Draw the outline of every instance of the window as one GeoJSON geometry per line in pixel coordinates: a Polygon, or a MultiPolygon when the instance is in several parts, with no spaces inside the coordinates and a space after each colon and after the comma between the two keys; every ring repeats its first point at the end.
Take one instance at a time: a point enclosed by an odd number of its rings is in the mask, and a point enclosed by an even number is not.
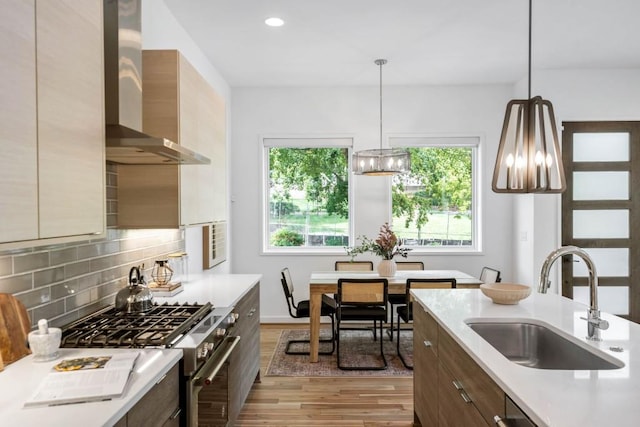
{"type": "Polygon", "coordinates": [[[480,248],[478,234],[478,199],[476,177],[479,137],[391,137],[391,146],[407,148],[411,154],[411,173],[404,175],[393,176],[392,185],[392,222],[394,231],[405,241],[405,245],[413,246],[415,250],[476,250],[480,248]]]}
{"type": "Polygon", "coordinates": [[[349,149],[352,145],[352,138],[264,138],[265,187],[265,218],[264,249],[271,252],[294,251],[312,251],[341,250],[349,244],[350,226],[349,181],[349,149]]]}

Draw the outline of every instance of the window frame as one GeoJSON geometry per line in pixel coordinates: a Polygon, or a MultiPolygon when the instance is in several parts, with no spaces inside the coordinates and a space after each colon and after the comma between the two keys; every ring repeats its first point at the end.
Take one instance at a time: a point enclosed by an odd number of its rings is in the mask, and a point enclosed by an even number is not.
{"type": "Polygon", "coordinates": [[[349,242],[351,242],[354,228],[353,180],[351,170],[352,162],[351,158],[355,136],[340,134],[329,134],[327,135],[261,135],[259,139],[261,146],[262,183],[261,232],[261,255],[345,255],[344,247],[340,246],[312,247],[303,246],[295,247],[276,247],[270,245],[269,220],[269,173],[270,169],[269,158],[269,148],[343,148],[347,149],[349,217],[348,221],[349,233],[349,242]]]}
{"type": "MultiPolygon", "coordinates": [[[[482,154],[484,143],[484,136],[477,134],[389,134],[388,139],[391,148],[427,148],[431,147],[442,148],[471,148],[472,201],[471,205],[472,213],[472,245],[467,247],[449,246],[434,247],[424,246],[412,247],[411,255],[436,255],[440,254],[451,255],[460,255],[481,254],[483,246],[482,193],[482,154]]],[[[391,182],[389,192],[389,224],[393,223],[391,182]]]]}

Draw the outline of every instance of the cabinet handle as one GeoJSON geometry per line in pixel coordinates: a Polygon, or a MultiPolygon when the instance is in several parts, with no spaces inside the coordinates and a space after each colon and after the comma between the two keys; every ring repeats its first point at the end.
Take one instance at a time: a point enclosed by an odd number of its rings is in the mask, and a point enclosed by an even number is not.
{"type": "Polygon", "coordinates": [[[250,317],[251,317],[255,314],[256,310],[256,308],[252,308],[249,312],[247,316],[250,317]]]}
{"type": "Polygon", "coordinates": [[[455,388],[460,392],[460,396],[461,396],[465,403],[471,403],[472,401],[471,399],[464,389],[462,385],[459,381],[456,380],[452,381],[452,382],[455,388]]]}
{"type": "Polygon", "coordinates": [[[460,390],[460,395],[465,403],[472,403],[472,401],[470,397],[468,395],[463,389],[461,392],[460,390]]]}
{"type": "Polygon", "coordinates": [[[169,418],[169,420],[172,420],[177,418],[181,412],[181,408],[179,406],[172,414],[169,418]]]}
{"type": "Polygon", "coordinates": [[[424,340],[423,343],[425,347],[431,347],[432,345],[431,341],[427,340],[424,340]]]}
{"type": "Polygon", "coordinates": [[[500,416],[496,415],[495,417],[494,415],[494,421],[496,426],[501,427],[508,427],[508,425],[502,420],[500,416]]]}
{"type": "Polygon", "coordinates": [[[160,384],[167,376],[167,374],[164,374],[156,383],[156,385],[160,384]]]}

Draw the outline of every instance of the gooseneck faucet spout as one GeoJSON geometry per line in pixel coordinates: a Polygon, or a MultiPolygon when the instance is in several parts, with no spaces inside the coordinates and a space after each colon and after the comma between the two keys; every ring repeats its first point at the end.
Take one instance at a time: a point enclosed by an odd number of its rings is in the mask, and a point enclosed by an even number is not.
{"type": "Polygon", "coordinates": [[[590,305],[587,318],[581,318],[588,321],[588,334],[587,339],[596,341],[600,341],[600,330],[606,330],[609,326],[608,322],[600,318],[597,295],[598,281],[595,265],[593,261],[586,251],[576,246],[563,246],[550,253],[545,260],[541,268],[539,285],[538,289],[539,293],[546,293],[550,285],[549,276],[550,269],[556,259],[565,255],[576,255],[583,259],[587,267],[589,276],[589,285],[590,305]]]}

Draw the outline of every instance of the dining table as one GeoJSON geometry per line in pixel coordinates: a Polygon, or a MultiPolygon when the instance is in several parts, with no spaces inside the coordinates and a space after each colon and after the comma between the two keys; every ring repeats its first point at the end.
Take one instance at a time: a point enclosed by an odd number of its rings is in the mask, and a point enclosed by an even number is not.
{"type": "MultiPolygon", "coordinates": [[[[310,362],[318,362],[319,341],[321,314],[322,294],[337,294],[338,279],[373,279],[382,277],[376,272],[362,271],[312,271],[309,282],[310,308],[310,362]]],[[[406,282],[408,278],[426,278],[433,279],[456,278],[456,288],[478,288],[483,282],[473,276],[458,270],[400,270],[392,277],[385,277],[388,281],[390,294],[404,294],[406,290],[406,282]]]]}

